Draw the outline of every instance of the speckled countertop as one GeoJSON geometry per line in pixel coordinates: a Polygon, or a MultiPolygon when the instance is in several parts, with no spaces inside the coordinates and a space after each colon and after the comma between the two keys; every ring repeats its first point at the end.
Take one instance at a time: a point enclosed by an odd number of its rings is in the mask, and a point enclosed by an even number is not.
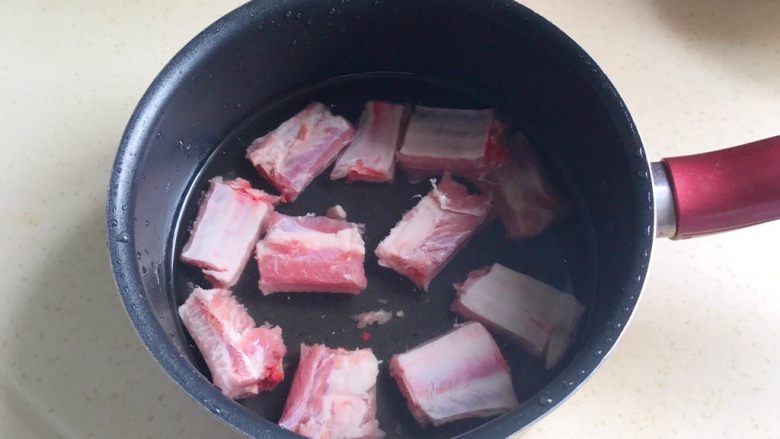
{"type": "MultiPolygon", "coordinates": [[[[4,284],[0,292],[0,438],[232,438],[236,435],[189,400],[160,370],[134,334],[113,288],[104,241],[104,204],[109,171],[119,137],[136,102],[162,65],[198,31],[242,2],[238,1],[170,0],[125,2],[34,0],[4,3],[0,19],[0,197],[5,207],[0,220],[0,271],[4,284]]],[[[780,271],[778,265],[780,222],[686,242],[659,241],[647,289],[632,324],[605,366],[569,401],[534,427],[525,438],[595,437],[780,437],[780,271]]],[[[582,45],[611,77],[632,111],[652,158],[707,150],[780,134],[780,1],[681,0],[529,0],[525,3],[554,22],[582,45]]]]}

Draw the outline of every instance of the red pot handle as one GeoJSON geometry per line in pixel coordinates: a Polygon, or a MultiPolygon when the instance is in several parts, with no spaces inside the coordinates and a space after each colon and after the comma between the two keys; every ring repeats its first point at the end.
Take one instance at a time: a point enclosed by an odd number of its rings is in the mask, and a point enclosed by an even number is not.
{"type": "Polygon", "coordinates": [[[675,206],[676,216],[676,232],[674,239],[685,238],[714,233],[752,225],[780,218],[780,136],[730,148],[701,154],[663,159],[675,206]]]}

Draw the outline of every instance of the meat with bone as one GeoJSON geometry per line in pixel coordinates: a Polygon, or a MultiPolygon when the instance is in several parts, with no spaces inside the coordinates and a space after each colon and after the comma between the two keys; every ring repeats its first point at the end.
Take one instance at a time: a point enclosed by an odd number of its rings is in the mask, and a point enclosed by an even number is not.
{"type": "Polygon", "coordinates": [[[332,180],[345,178],[349,181],[386,182],[392,180],[395,168],[396,152],[403,135],[410,108],[408,105],[404,105],[378,101],[369,101],[365,106],[358,127],[351,145],[347,147],[337,161],[330,176],[332,180]]]}
{"type": "Polygon", "coordinates": [[[300,359],[279,425],[303,436],[314,439],[362,439],[381,438],[385,434],[380,430],[376,415],[376,383],[378,372],[378,361],[370,349],[350,351],[341,348],[331,349],[321,345],[301,345],[300,359]]]}
{"type": "Polygon", "coordinates": [[[238,178],[231,180],[223,180],[220,176],[210,180],[210,187],[201,206],[189,239],[180,256],[181,261],[201,268],[207,281],[216,287],[230,288],[237,282],[258,239],[268,214],[273,211],[279,199],[253,187],[245,180],[238,178]]]}
{"type": "Polygon", "coordinates": [[[487,174],[509,160],[508,152],[500,143],[501,124],[495,117],[493,110],[471,110],[434,108],[417,106],[410,119],[398,157],[399,163],[414,181],[426,176],[435,175],[445,172],[468,177],[479,177],[487,174]]]}
{"type": "Polygon", "coordinates": [[[495,210],[505,227],[508,238],[513,239],[528,238],[538,235],[559,219],[568,214],[571,209],[570,205],[547,180],[540,160],[527,138],[518,130],[508,130],[503,137],[505,144],[511,145],[514,160],[475,182],[482,191],[493,195],[495,210]]]}
{"type": "Polygon", "coordinates": [[[478,321],[493,329],[509,335],[520,342],[532,355],[543,358],[546,368],[553,368],[565,353],[573,339],[580,319],[584,311],[583,305],[573,296],[559,291],[531,277],[498,264],[471,272],[462,284],[456,284],[457,296],[452,308],[454,312],[468,319],[478,321]]]}
{"type": "Polygon", "coordinates": [[[359,225],[347,221],[315,216],[292,217],[273,212],[268,221],[266,236],[257,244],[256,253],[260,275],[259,288],[264,295],[280,292],[325,292],[357,294],[366,287],[367,283],[364,270],[365,249],[359,225]]]}
{"type": "Polygon", "coordinates": [[[416,420],[423,426],[431,424],[437,426],[456,420],[474,417],[487,417],[503,413],[519,406],[513,387],[508,367],[498,347],[490,334],[480,323],[471,322],[456,328],[440,337],[425,343],[407,352],[393,356],[390,365],[390,374],[396,381],[416,420]]]}
{"type": "Polygon", "coordinates": [[[229,290],[223,289],[206,290],[196,287],[184,303],[178,309],[182,322],[200,350],[212,375],[212,381],[226,396],[235,399],[251,396],[274,388],[284,377],[282,362],[286,351],[282,338],[282,330],[278,327],[262,326],[258,328],[246,309],[235,298],[229,290]]]}
{"type": "Polygon", "coordinates": [[[469,194],[467,188],[445,174],[438,186],[435,182],[432,191],[420,200],[418,204],[404,215],[401,220],[375,250],[379,265],[390,268],[401,274],[406,276],[423,289],[427,289],[430,282],[466,243],[488,216],[491,205],[490,197],[473,194],[469,194]]]}
{"type": "Polygon", "coordinates": [[[247,157],[259,172],[277,189],[281,192],[283,201],[288,202],[295,200],[311,181],[333,162],[338,154],[353,139],[354,129],[345,119],[333,115],[325,105],[314,102],[272,131],[254,141],[247,150],[247,157]]]}

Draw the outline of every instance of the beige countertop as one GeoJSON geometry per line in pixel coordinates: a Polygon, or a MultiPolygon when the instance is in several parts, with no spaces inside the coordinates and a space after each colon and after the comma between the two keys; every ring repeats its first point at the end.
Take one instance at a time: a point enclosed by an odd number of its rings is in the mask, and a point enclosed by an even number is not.
{"type": "MultiPolygon", "coordinates": [[[[236,435],[203,411],[173,384],[145,351],[127,320],[111,280],[104,237],[104,206],[109,171],[122,130],[137,100],[164,63],[198,31],[242,2],[238,0],[143,0],[132,2],[30,0],[4,3],[0,19],[0,197],[6,207],[0,221],[0,273],[5,282],[0,294],[0,438],[230,438],[236,435]]],[[[603,368],[573,397],[529,432],[527,438],[596,437],[780,437],[780,269],[778,265],[780,222],[686,242],[658,241],[648,286],[631,326],[603,368]]],[[[779,1],[679,0],[527,0],[527,4],[566,31],[588,51],[612,78],[632,112],[652,158],[702,151],[780,134],[780,5],[779,1]]]]}

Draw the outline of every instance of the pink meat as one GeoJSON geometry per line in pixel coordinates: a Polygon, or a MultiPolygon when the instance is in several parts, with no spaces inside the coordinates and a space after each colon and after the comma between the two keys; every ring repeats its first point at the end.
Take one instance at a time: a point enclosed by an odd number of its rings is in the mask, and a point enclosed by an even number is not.
{"type": "Polygon", "coordinates": [[[496,120],[492,110],[465,110],[422,107],[418,106],[412,115],[398,157],[401,166],[414,181],[426,176],[447,172],[468,177],[479,177],[487,174],[509,160],[508,152],[500,143],[501,124],[496,120]]]}
{"type": "Polygon", "coordinates": [[[178,309],[182,322],[194,340],[204,358],[211,373],[213,382],[226,396],[235,399],[256,395],[261,391],[272,390],[284,377],[282,362],[287,349],[282,341],[282,328],[266,326],[258,327],[246,310],[233,296],[229,290],[223,289],[204,290],[196,287],[185,302],[178,309]]]}
{"type": "Polygon", "coordinates": [[[301,345],[300,359],[279,425],[303,436],[314,439],[362,439],[381,438],[385,434],[380,430],[376,415],[376,381],[378,373],[378,361],[370,349],[364,349],[349,351],[339,348],[331,349],[321,345],[301,345]]]}
{"type": "Polygon", "coordinates": [[[472,322],[456,328],[444,335],[421,345],[405,353],[392,356],[390,366],[390,374],[396,381],[416,420],[423,426],[431,424],[436,426],[464,418],[493,416],[511,410],[519,405],[512,385],[509,369],[497,345],[489,333],[480,323],[472,322]]]}
{"type": "Polygon", "coordinates": [[[339,152],[353,139],[354,129],[344,118],[332,115],[328,108],[320,103],[314,102],[297,114],[266,135],[255,140],[248,149],[246,156],[260,173],[280,191],[284,202],[290,202],[296,199],[309,183],[334,161],[339,152]]]}
{"type": "Polygon", "coordinates": [[[530,238],[539,234],[571,211],[570,204],[549,183],[545,177],[541,162],[528,141],[518,130],[503,136],[504,142],[511,145],[514,157],[513,162],[499,168],[476,183],[482,191],[493,195],[495,210],[504,225],[510,239],[530,238]]]}
{"type": "Polygon", "coordinates": [[[574,337],[580,319],[584,311],[583,305],[573,296],[559,291],[531,277],[498,264],[471,272],[462,284],[456,284],[457,296],[452,306],[453,311],[467,319],[479,321],[492,329],[508,334],[518,341],[534,356],[543,357],[547,368],[553,368],[563,356],[574,337]]]}
{"type": "Polygon", "coordinates": [[[266,237],[257,244],[256,252],[260,274],[259,288],[265,295],[280,292],[325,292],[357,294],[368,285],[364,270],[365,249],[359,226],[345,221],[313,216],[296,217],[286,216],[275,212],[269,217],[266,237]]]}
{"type": "Polygon", "coordinates": [[[345,178],[349,181],[387,182],[392,180],[395,167],[395,155],[401,140],[410,109],[409,106],[378,101],[370,101],[365,106],[353,142],[345,150],[336,162],[330,177],[333,180],[345,178]]]}
{"type": "Polygon", "coordinates": [[[491,205],[490,198],[482,195],[470,195],[465,187],[452,179],[449,175],[445,174],[440,183],[413,208],[403,216],[401,220],[375,250],[379,265],[390,268],[407,277],[426,291],[430,282],[466,243],[488,216],[491,205]]]}
{"type": "Polygon", "coordinates": [[[362,329],[370,325],[382,325],[390,321],[393,315],[391,313],[384,310],[380,309],[381,310],[364,312],[356,315],[353,315],[352,318],[357,324],[357,329],[362,329]]]}
{"type": "Polygon", "coordinates": [[[247,262],[252,250],[261,233],[264,222],[278,201],[278,197],[272,196],[260,190],[252,188],[248,181],[239,178],[225,181],[220,177],[215,177],[210,182],[210,187],[201,206],[189,239],[180,256],[181,261],[201,268],[207,281],[216,287],[229,288],[236,283],[247,262]]]}

